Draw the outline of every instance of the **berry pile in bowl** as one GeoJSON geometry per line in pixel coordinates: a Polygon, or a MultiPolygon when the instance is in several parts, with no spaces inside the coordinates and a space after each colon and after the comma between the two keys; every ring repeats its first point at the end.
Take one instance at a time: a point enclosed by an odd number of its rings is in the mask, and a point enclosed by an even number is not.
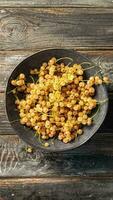
{"type": "MultiPolygon", "coordinates": [[[[110,83],[108,77],[102,77],[97,67],[90,62],[86,60],[82,62],[77,62],[75,54],[75,60],[67,54],[69,50],[65,50],[65,56],[49,55],[49,59],[44,59],[42,63],[36,65],[28,68],[27,73],[20,69],[17,73],[10,77],[9,82],[11,89],[6,92],[7,97],[6,100],[8,103],[8,98],[12,98],[12,100],[15,105],[16,114],[18,117],[18,119],[11,120],[10,118],[11,125],[18,123],[18,126],[24,127],[22,135],[26,136],[26,132],[29,128],[29,139],[31,130],[32,132],[31,136],[35,138],[35,143],[40,144],[41,148],[51,149],[51,145],[54,151],[56,149],[64,150],[58,145],[64,146],[69,148],[69,144],[74,145],[72,144],[80,143],[80,138],[84,137],[84,141],[86,140],[86,131],[92,131],[87,138],[90,138],[90,135],[94,134],[95,121],[96,115],[98,120],[99,113],[103,114],[102,107],[107,110],[108,99],[104,84],[110,83]],[[103,96],[99,94],[98,88],[101,88],[101,91],[103,91],[103,96]],[[57,141],[59,141],[57,146],[57,141]]],[[[102,120],[101,118],[101,124],[104,119],[106,111],[102,120]]],[[[32,145],[29,141],[27,142],[32,145]]],[[[97,130],[97,124],[96,127],[97,130]]]]}

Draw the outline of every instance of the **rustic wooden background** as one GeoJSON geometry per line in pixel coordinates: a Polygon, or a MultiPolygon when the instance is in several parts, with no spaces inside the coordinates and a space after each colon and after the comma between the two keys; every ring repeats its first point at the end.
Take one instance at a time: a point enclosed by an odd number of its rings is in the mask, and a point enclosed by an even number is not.
{"type": "MultiPolygon", "coordinates": [[[[46,153],[39,150],[29,153],[25,150],[27,146],[24,142],[20,140],[10,126],[6,117],[5,110],[4,96],[7,79],[11,72],[20,61],[39,50],[49,48],[67,48],[76,49],[97,63],[101,61],[104,73],[108,72],[108,68],[113,69],[113,0],[37,0],[0,0],[0,178],[0,200],[74,200],[89,200],[113,200],[113,114],[113,96],[109,92],[110,101],[108,114],[105,121],[102,126],[92,139],[82,146],[72,151],[56,154],[58,153],[46,153]]],[[[112,76],[112,71],[110,75],[112,76]]]]}

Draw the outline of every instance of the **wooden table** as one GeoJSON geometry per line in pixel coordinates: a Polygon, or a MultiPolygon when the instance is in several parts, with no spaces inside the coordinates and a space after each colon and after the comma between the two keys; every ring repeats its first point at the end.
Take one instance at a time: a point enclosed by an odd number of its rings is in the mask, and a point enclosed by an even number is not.
{"type": "Polygon", "coordinates": [[[110,103],[107,118],[95,136],[82,146],[74,150],[63,153],[45,153],[39,150],[30,153],[26,151],[27,145],[22,141],[18,137],[12,129],[6,117],[5,110],[4,96],[7,79],[12,71],[18,63],[28,56],[40,50],[48,48],[67,48],[76,49],[87,56],[94,61],[98,63],[101,61],[104,74],[110,66],[111,70],[113,66],[113,0],[107,0],[47,0],[0,0],[0,178],[0,200],[64,200],[89,200],[113,200],[113,113],[113,104],[112,99],[113,97],[110,93],[110,103]]]}

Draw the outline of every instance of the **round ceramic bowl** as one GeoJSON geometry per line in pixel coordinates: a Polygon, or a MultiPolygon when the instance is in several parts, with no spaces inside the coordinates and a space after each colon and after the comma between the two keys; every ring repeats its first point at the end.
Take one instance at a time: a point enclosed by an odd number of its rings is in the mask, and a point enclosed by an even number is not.
{"type": "MultiPolygon", "coordinates": [[[[83,144],[90,139],[99,128],[103,122],[105,118],[107,111],[108,105],[108,101],[103,104],[100,105],[99,111],[95,116],[93,125],[84,127],[84,133],[71,142],[66,144],[60,141],[56,138],[55,138],[53,143],[51,139],[48,140],[49,146],[45,147],[38,139],[35,135],[35,132],[31,129],[27,127],[20,124],[19,119],[19,115],[15,105],[15,99],[14,95],[10,92],[13,88],[11,84],[11,80],[16,78],[20,73],[24,73],[26,75],[27,81],[30,81],[29,74],[30,69],[37,68],[39,68],[43,62],[47,62],[51,57],[56,57],[57,59],[63,57],[69,57],[73,59],[73,63],[76,63],[91,62],[85,57],[81,54],[75,51],[76,50],[58,49],[47,49],[49,50],[44,50],[37,53],[27,58],[20,63],[13,71],[10,76],[7,84],[6,93],[6,110],[9,121],[14,129],[18,136],[31,146],[35,148],[41,148],[46,150],[47,151],[58,152],[73,149],[83,144]]],[[[96,93],[95,98],[100,101],[104,99],[108,98],[106,89],[104,85],[99,85],[101,86],[96,87],[96,93]]],[[[98,66],[91,69],[85,71],[85,76],[88,77],[95,74],[98,70],[98,66]]],[[[66,65],[69,60],[62,60],[66,65]]],[[[90,66],[86,64],[82,67],[88,67],[90,66]]]]}

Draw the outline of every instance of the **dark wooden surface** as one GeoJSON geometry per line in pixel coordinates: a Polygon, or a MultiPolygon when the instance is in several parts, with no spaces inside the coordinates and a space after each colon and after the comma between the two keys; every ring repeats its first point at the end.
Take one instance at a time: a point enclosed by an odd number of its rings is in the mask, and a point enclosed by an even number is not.
{"type": "Polygon", "coordinates": [[[112,200],[113,195],[112,184],[112,178],[106,177],[98,178],[100,177],[88,177],[80,178],[82,177],[66,178],[54,178],[53,176],[53,179],[47,178],[42,179],[38,178],[32,178],[32,180],[28,178],[24,179],[24,178],[20,179],[12,180],[14,181],[8,179],[4,179],[0,185],[1,189],[1,200],[4,200],[4,196],[6,196],[5,200],[14,200],[14,199],[18,200],[22,199],[23,200],[38,200],[42,199],[46,200],[59,200],[57,199],[66,200],[75,200],[75,199],[79,200],[84,199],[90,200],[96,199],[101,200],[105,199],[108,200],[112,200]],[[16,184],[16,188],[14,187],[16,184]],[[8,186],[8,191],[7,189],[8,186]]]}
{"type": "MultiPolygon", "coordinates": [[[[101,64],[103,73],[109,73],[109,70],[113,70],[113,1],[109,0],[84,0],[80,1],[76,0],[60,0],[51,0],[1,0],[0,3],[0,200],[58,200],[76,200],[74,199],[81,200],[113,200],[113,105],[112,84],[108,87],[110,102],[107,116],[103,124],[96,134],[84,145],[74,150],[60,153],[49,153],[39,150],[33,150],[32,154],[26,151],[28,146],[21,140],[18,137],[8,122],[5,111],[5,89],[7,80],[10,74],[17,64],[30,55],[45,48],[71,48],[79,51],[98,64],[101,64]]],[[[112,72],[109,76],[113,79],[112,72]]]]}
{"type": "Polygon", "coordinates": [[[91,48],[92,49],[113,49],[113,8],[54,8],[8,8],[4,9],[1,9],[0,16],[1,23],[0,42],[0,50],[27,50],[43,48],[58,47],[72,48],[85,49],[91,48]]]}
{"type": "Polygon", "coordinates": [[[53,1],[49,0],[26,0],[28,1],[24,0],[1,0],[0,2],[0,6],[3,7],[68,7],[66,8],[73,7],[113,7],[113,3],[112,0],[83,0],[82,1],[76,0],[51,0],[53,1]]]}

